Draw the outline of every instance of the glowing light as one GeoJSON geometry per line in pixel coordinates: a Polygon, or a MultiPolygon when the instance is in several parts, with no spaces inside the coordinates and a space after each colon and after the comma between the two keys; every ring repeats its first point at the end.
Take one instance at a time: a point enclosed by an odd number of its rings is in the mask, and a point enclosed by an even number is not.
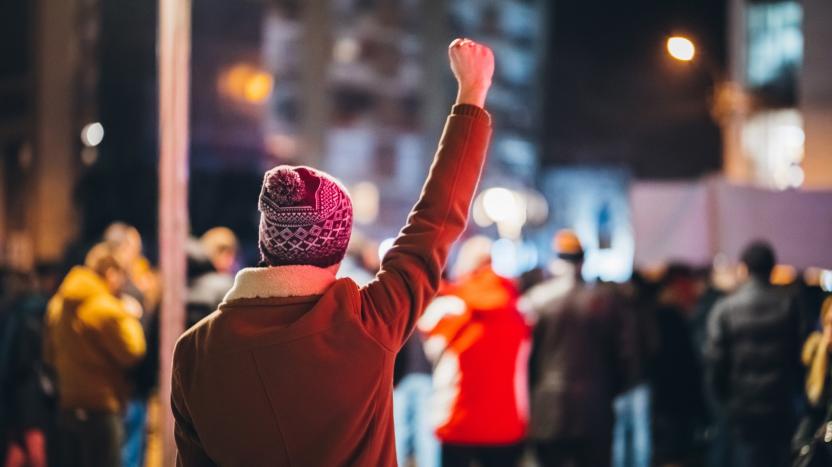
{"type": "Polygon", "coordinates": [[[493,221],[498,223],[506,221],[514,217],[519,203],[516,195],[511,190],[504,188],[490,188],[483,194],[483,207],[487,216],[493,221]]]}
{"type": "Polygon", "coordinates": [[[251,76],[247,81],[245,85],[244,92],[245,99],[249,102],[258,104],[264,102],[271,94],[273,87],[273,77],[266,72],[258,71],[251,76]]]}
{"type": "Polygon", "coordinates": [[[820,274],[820,280],[819,280],[821,288],[826,292],[832,292],[832,270],[823,270],[820,274]]]}
{"type": "Polygon", "coordinates": [[[98,152],[96,148],[92,147],[84,147],[81,152],[81,160],[84,165],[89,166],[93,165],[97,161],[98,157],[98,152]]]}
{"type": "Polygon", "coordinates": [[[484,228],[485,227],[491,226],[494,222],[487,214],[484,208],[483,197],[483,193],[480,193],[475,200],[473,205],[472,212],[472,217],[475,223],[479,226],[484,228]]]}
{"type": "Polygon", "coordinates": [[[799,165],[793,165],[789,168],[788,177],[789,186],[795,188],[801,187],[805,180],[805,172],[799,165]]]}
{"type": "Polygon", "coordinates": [[[104,129],[101,123],[97,122],[93,122],[84,126],[81,132],[81,139],[84,145],[88,147],[94,147],[99,145],[103,141],[104,135],[104,129]]]}
{"type": "Polygon", "coordinates": [[[392,247],[396,238],[388,238],[384,240],[379,244],[378,252],[380,261],[382,261],[387,253],[392,247]]]}
{"type": "Polygon", "coordinates": [[[695,47],[692,41],[687,38],[679,36],[669,37],[667,41],[667,52],[674,58],[681,61],[692,61],[695,55],[695,47]]]}
{"type": "Polygon", "coordinates": [[[777,130],[779,134],[778,136],[782,139],[783,143],[791,147],[803,147],[805,140],[805,134],[802,128],[796,125],[784,125],[777,130]]]}
{"type": "Polygon", "coordinates": [[[220,92],[226,96],[238,101],[254,104],[261,104],[267,100],[272,92],[274,84],[274,77],[269,73],[251,65],[245,64],[237,64],[221,74],[218,85],[220,92]]]}
{"type": "Polygon", "coordinates": [[[538,261],[537,249],[533,245],[520,241],[514,241],[504,238],[494,242],[491,249],[492,268],[498,275],[508,278],[514,278],[535,267],[538,261]]]}

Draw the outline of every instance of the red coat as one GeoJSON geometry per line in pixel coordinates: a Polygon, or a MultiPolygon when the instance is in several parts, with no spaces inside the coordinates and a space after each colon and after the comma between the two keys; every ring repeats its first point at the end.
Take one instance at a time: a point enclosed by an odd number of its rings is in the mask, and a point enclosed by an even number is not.
{"type": "Polygon", "coordinates": [[[423,310],[436,293],[449,248],[464,229],[471,200],[479,180],[490,135],[489,115],[475,106],[456,106],[449,118],[424,191],[392,249],[386,255],[376,280],[361,289],[350,279],[335,280],[335,268],[322,269],[309,266],[245,269],[237,276],[232,290],[217,310],[181,336],[175,351],[172,385],[172,401],[179,466],[367,466],[396,466],[392,401],[394,357],[412,331],[423,310]]]}
{"type": "Polygon", "coordinates": [[[437,362],[434,374],[435,395],[432,414],[437,427],[436,433],[440,440],[447,443],[479,445],[504,445],[517,443],[525,438],[528,415],[527,366],[530,350],[530,329],[517,308],[518,291],[512,282],[495,274],[490,267],[482,267],[458,283],[443,287],[439,297],[429,308],[420,322],[420,328],[427,333],[426,350],[437,362]]]}

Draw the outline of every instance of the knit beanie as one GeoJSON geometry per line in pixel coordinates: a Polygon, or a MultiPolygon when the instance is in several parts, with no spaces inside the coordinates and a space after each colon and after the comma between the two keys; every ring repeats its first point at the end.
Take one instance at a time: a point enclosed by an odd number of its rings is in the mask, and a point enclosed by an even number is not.
{"type": "Polygon", "coordinates": [[[305,265],[328,267],[341,262],[345,256],[351,233],[353,212],[351,200],[345,188],[335,179],[327,174],[308,167],[297,167],[281,165],[266,172],[259,197],[258,209],[261,215],[259,229],[259,247],[262,266],[305,265]]]}

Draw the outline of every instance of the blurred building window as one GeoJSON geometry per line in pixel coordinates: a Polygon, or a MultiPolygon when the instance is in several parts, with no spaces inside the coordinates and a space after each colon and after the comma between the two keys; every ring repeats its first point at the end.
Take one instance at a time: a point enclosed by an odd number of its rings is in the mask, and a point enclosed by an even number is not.
{"type": "Polygon", "coordinates": [[[754,2],[749,5],[747,11],[747,57],[746,78],[750,87],[780,94],[793,93],[797,82],[796,78],[802,62],[803,50],[803,34],[802,29],[803,11],[799,1],[778,1],[776,2],[754,2]]]}
{"type": "Polygon", "coordinates": [[[758,112],[744,124],[742,139],[745,152],[752,160],[754,171],[753,177],[760,185],[778,189],[795,188],[801,186],[804,180],[804,174],[801,164],[804,154],[804,142],[803,119],[799,111],[792,109],[758,112]]]}

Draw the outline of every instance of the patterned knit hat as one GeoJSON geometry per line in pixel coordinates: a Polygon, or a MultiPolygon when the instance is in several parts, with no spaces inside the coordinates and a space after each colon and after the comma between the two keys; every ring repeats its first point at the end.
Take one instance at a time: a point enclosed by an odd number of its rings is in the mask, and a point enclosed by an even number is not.
{"type": "Polygon", "coordinates": [[[341,262],[344,258],[351,234],[353,211],[351,200],[345,188],[335,179],[327,174],[308,167],[297,167],[282,165],[270,170],[265,174],[258,205],[261,216],[259,231],[259,246],[262,266],[308,265],[327,267],[341,262]]]}

